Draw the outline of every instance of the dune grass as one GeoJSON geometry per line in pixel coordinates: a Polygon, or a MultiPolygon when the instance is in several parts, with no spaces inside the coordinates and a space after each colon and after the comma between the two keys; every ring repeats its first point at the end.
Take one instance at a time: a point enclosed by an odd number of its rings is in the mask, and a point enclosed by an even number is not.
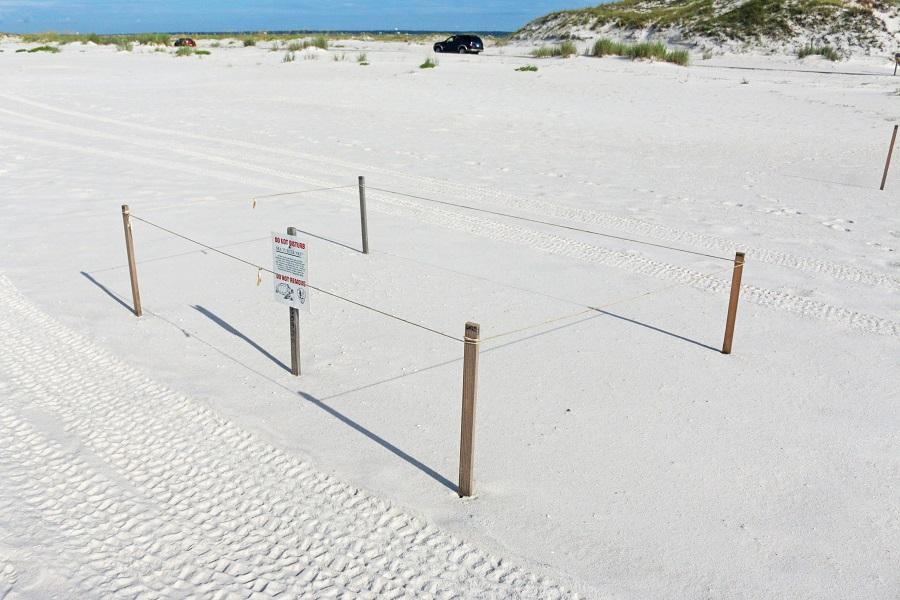
{"type": "Polygon", "coordinates": [[[689,51],[682,49],[671,50],[662,42],[643,42],[635,44],[629,44],[604,38],[596,40],[588,55],[596,57],[611,56],[621,56],[636,60],[644,59],[665,61],[682,66],[688,66],[690,59],[689,51]]]}
{"type": "Polygon", "coordinates": [[[60,48],[56,46],[44,45],[29,49],[20,49],[15,52],[40,53],[51,53],[53,54],[61,52],[60,48]]]}
{"type": "Polygon", "coordinates": [[[363,66],[367,66],[371,63],[368,62],[367,55],[366,53],[361,53],[357,55],[357,59],[356,60],[359,65],[363,66]]]}
{"type": "Polygon", "coordinates": [[[515,69],[515,71],[520,72],[534,72],[538,71],[538,67],[534,65],[528,64],[530,65],[525,65],[515,69]]]}
{"type": "Polygon", "coordinates": [[[431,58],[429,57],[418,67],[421,69],[429,69],[436,68],[439,64],[431,58]]]}
{"type": "Polygon", "coordinates": [[[172,43],[172,37],[168,34],[151,33],[124,35],[75,34],[65,34],[54,32],[42,32],[44,33],[24,34],[20,37],[27,43],[52,43],[61,44],[80,43],[84,44],[91,43],[98,45],[117,45],[129,43],[133,44],[167,46],[172,43]]]}
{"type": "Polygon", "coordinates": [[[626,46],[628,45],[606,38],[601,38],[596,40],[591,50],[588,54],[595,57],[601,57],[609,55],[622,56],[626,54],[626,46]]]}
{"type": "Polygon", "coordinates": [[[256,38],[250,37],[246,37],[248,38],[243,38],[242,42],[244,47],[252,47],[256,46],[257,42],[256,38]]]}
{"type": "Polygon", "coordinates": [[[542,46],[531,51],[531,55],[536,58],[569,57],[577,54],[578,52],[577,48],[574,42],[567,40],[559,44],[550,46],[542,46]]]}
{"type": "Polygon", "coordinates": [[[826,59],[831,61],[836,62],[841,60],[841,55],[832,47],[827,45],[823,46],[818,46],[810,45],[800,49],[798,52],[798,58],[802,59],[808,56],[815,55],[821,56],[826,59]]]}

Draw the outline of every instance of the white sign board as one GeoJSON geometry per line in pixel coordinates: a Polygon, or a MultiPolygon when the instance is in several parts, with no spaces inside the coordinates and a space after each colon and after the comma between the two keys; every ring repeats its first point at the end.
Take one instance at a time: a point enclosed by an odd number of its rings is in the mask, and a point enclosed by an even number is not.
{"type": "Polygon", "coordinates": [[[305,311],[309,312],[309,290],[307,286],[308,268],[308,246],[306,242],[294,235],[272,232],[274,284],[275,299],[280,302],[305,311]]]}

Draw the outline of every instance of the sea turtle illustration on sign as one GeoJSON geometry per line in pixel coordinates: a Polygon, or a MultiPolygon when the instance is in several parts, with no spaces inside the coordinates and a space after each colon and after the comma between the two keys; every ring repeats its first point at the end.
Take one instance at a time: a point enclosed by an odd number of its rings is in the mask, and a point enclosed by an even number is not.
{"type": "Polygon", "coordinates": [[[290,301],[294,301],[293,290],[291,286],[286,283],[279,283],[276,288],[276,293],[282,296],[285,300],[290,301]]]}

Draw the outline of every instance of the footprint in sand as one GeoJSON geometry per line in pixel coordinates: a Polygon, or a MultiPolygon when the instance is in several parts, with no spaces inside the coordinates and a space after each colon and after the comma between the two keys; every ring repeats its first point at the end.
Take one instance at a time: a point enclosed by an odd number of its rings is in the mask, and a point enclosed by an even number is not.
{"type": "Polygon", "coordinates": [[[855,223],[851,220],[837,219],[838,218],[822,222],[822,224],[828,227],[838,231],[850,232],[852,230],[846,226],[855,223]]]}
{"type": "Polygon", "coordinates": [[[800,215],[803,213],[794,209],[788,208],[776,208],[768,208],[760,209],[765,213],[778,216],[793,216],[800,215]]]}
{"type": "Polygon", "coordinates": [[[867,242],[866,245],[869,246],[880,249],[887,252],[893,252],[896,250],[893,248],[885,245],[878,242],[867,242]]]}

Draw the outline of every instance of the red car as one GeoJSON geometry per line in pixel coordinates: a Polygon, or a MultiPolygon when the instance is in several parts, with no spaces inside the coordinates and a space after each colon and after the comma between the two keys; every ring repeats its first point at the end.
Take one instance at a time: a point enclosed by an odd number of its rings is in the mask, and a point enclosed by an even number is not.
{"type": "Polygon", "coordinates": [[[175,41],[174,46],[179,47],[196,47],[196,43],[193,39],[189,38],[180,38],[175,41]]]}

